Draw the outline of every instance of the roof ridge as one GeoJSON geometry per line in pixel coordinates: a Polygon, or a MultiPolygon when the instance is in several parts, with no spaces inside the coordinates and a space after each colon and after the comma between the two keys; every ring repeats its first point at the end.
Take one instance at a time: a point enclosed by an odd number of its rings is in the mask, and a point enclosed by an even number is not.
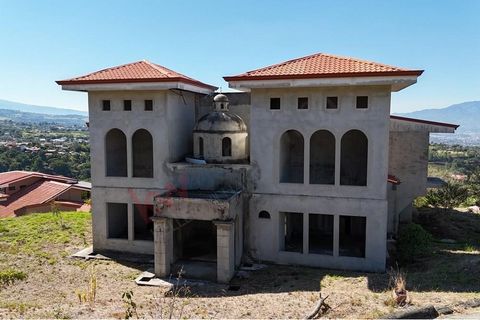
{"type": "Polygon", "coordinates": [[[71,78],[72,79],[80,79],[93,75],[99,74],[103,72],[115,70],[117,70],[124,67],[140,63],[141,62],[145,60],[138,60],[140,61],[135,61],[133,62],[120,65],[106,68],[92,72],[82,76],[71,78]]]}
{"type": "Polygon", "coordinates": [[[252,70],[243,73],[243,75],[264,70],[268,70],[279,66],[284,65],[298,61],[304,60],[315,56],[324,55],[323,53],[319,52],[320,53],[316,53],[301,57],[288,60],[278,63],[268,66],[252,70]]]}
{"type": "Polygon", "coordinates": [[[348,56],[342,56],[331,54],[323,53],[325,54],[322,55],[327,56],[334,58],[340,59],[353,61],[365,63],[372,65],[379,65],[390,68],[395,69],[401,71],[407,71],[408,69],[396,67],[396,66],[386,64],[382,63],[375,62],[357,58],[348,56]]]}

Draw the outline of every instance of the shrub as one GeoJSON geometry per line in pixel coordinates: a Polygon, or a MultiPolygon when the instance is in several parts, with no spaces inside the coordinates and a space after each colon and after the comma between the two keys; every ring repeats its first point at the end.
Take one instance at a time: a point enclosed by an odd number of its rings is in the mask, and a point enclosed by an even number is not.
{"type": "Polygon", "coordinates": [[[439,208],[439,207],[451,209],[460,205],[466,201],[469,195],[468,189],[461,185],[457,183],[448,183],[442,187],[438,189],[430,189],[427,193],[425,197],[428,204],[434,207],[439,208]]]}
{"type": "Polygon", "coordinates": [[[16,281],[23,280],[26,278],[26,274],[24,272],[12,269],[5,269],[7,270],[0,271],[0,285],[10,285],[14,283],[16,281]]]}
{"type": "Polygon", "coordinates": [[[397,245],[397,249],[398,259],[401,264],[405,264],[413,262],[418,258],[425,255],[430,252],[433,238],[431,234],[426,231],[421,225],[413,223],[408,223],[410,224],[400,227],[397,245]]]}

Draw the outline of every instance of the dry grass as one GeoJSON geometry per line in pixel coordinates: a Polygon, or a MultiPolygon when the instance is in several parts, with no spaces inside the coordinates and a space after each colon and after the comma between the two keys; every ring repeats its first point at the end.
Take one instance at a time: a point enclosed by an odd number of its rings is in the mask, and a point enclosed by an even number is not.
{"type": "MultiPolygon", "coordinates": [[[[6,251],[0,251],[0,270],[13,269],[26,273],[28,277],[0,289],[0,318],[125,318],[126,306],[121,294],[131,291],[136,310],[131,315],[143,318],[156,318],[162,312],[177,315],[180,310],[183,318],[302,318],[316,305],[320,288],[323,296],[329,295],[328,302],[332,309],[324,316],[331,318],[369,318],[380,317],[399,308],[387,301],[392,297],[388,274],[333,271],[322,269],[280,266],[273,266],[251,273],[249,279],[234,279],[232,283],[240,286],[239,291],[229,291],[227,286],[213,284],[191,288],[189,293],[175,295],[175,306],[171,313],[171,299],[162,288],[142,287],[134,285],[133,277],[151,266],[109,261],[86,261],[69,258],[65,253],[72,253],[82,248],[91,241],[89,228],[90,216],[74,217],[64,213],[65,224],[70,224],[70,229],[63,230],[45,217],[39,218],[44,226],[38,230],[51,232],[42,236],[42,241],[22,240],[22,232],[34,237],[31,228],[12,230],[12,223],[0,222],[0,226],[10,231],[1,231],[0,245],[11,249],[6,251]],[[95,303],[80,303],[76,292],[80,290],[93,292],[90,267],[95,263],[95,303]],[[39,248],[39,252],[45,252],[46,258],[38,254],[30,254],[32,247],[39,248]],[[55,264],[47,263],[50,258],[55,258],[55,264]],[[16,242],[16,248],[12,248],[11,241],[16,242]],[[63,237],[68,232],[68,241],[63,237]],[[83,219],[86,223],[81,223],[78,219],[83,219]]],[[[463,242],[455,245],[438,243],[432,256],[416,263],[404,270],[407,277],[406,287],[414,306],[450,304],[479,296],[480,288],[480,255],[478,251],[465,246],[463,242]]],[[[470,234],[461,236],[473,240],[468,243],[474,248],[479,248],[473,228],[470,234]]],[[[480,223],[480,217],[468,216],[475,222],[480,223]]],[[[15,220],[16,226],[24,218],[15,220]]]]}

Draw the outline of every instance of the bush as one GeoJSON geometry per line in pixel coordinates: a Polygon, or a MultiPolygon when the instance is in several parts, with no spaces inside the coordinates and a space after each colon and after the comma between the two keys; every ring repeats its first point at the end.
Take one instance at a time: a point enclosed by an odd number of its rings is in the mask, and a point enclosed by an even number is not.
{"type": "Polygon", "coordinates": [[[12,269],[5,269],[7,270],[0,271],[0,285],[10,285],[19,280],[23,280],[26,278],[26,274],[23,272],[12,269]]]}
{"type": "Polygon", "coordinates": [[[469,195],[468,189],[461,185],[457,183],[448,183],[442,187],[438,189],[430,189],[427,193],[425,197],[428,204],[436,208],[444,208],[451,209],[459,206],[466,201],[469,195]]]}
{"type": "Polygon", "coordinates": [[[413,262],[418,258],[427,255],[431,251],[432,243],[433,238],[431,234],[426,231],[421,225],[413,223],[408,223],[410,224],[400,227],[397,245],[397,249],[398,259],[401,264],[405,264],[413,262]]]}

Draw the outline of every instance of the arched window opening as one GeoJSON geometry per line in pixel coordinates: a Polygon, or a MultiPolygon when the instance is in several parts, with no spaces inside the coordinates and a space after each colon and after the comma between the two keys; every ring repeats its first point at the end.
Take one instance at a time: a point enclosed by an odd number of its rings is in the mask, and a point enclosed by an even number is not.
{"type": "Polygon", "coordinates": [[[199,137],[198,140],[199,155],[200,157],[204,157],[204,141],[202,137],[199,137]]]}
{"type": "Polygon", "coordinates": [[[269,212],[265,211],[260,211],[258,215],[259,218],[262,219],[270,219],[271,217],[269,212]]]}
{"type": "Polygon", "coordinates": [[[147,130],[143,129],[139,129],[133,134],[132,139],[133,177],[144,177],[149,178],[153,177],[153,139],[151,134],[147,130]]]}
{"type": "Polygon", "coordinates": [[[341,159],[340,182],[341,185],[367,186],[367,172],[368,150],[368,140],[365,134],[358,130],[351,130],[344,134],[341,140],[341,159]]]}
{"type": "Polygon", "coordinates": [[[280,183],[304,183],[304,139],[301,133],[295,130],[289,130],[282,134],[280,141],[280,183]]]}
{"type": "Polygon", "coordinates": [[[232,155],[231,144],[231,139],[227,137],[226,137],[222,139],[222,156],[230,156],[232,155]]]}
{"type": "Polygon", "coordinates": [[[127,149],[126,136],[121,130],[117,129],[111,129],[106,135],[105,141],[106,165],[106,176],[119,177],[127,177],[127,149]]]}
{"type": "Polygon", "coordinates": [[[319,130],[312,135],[310,141],[310,184],[335,184],[335,138],[333,134],[326,130],[319,130]]]}

